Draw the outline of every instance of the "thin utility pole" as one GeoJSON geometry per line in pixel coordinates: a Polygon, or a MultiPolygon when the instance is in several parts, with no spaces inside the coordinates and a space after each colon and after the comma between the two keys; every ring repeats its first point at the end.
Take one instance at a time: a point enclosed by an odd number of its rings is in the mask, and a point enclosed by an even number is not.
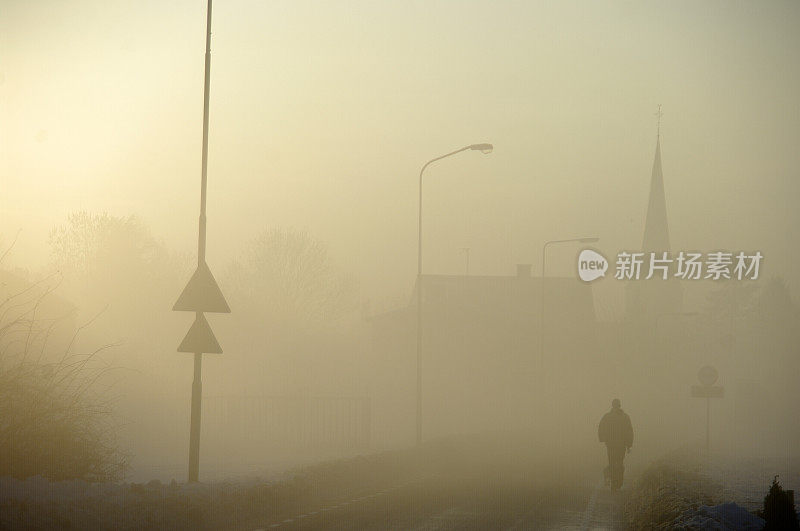
{"type": "MultiPolygon", "coordinates": [[[[201,184],[200,207],[198,242],[198,267],[205,265],[206,245],[206,201],[209,107],[211,51],[210,53],[211,33],[212,0],[208,0],[207,11],[207,28],[205,52],[205,62],[202,151],[201,184]]],[[[188,482],[197,482],[199,478],[199,453],[201,418],[202,384],[201,374],[202,370],[202,352],[194,352],[194,371],[192,387],[188,482]]],[[[202,319],[203,312],[197,311],[195,319],[202,319]]]]}
{"type": "Polygon", "coordinates": [[[707,415],[706,430],[706,454],[707,458],[710,458],[710,397],[706,397],[707,405],[706,411],[707,415]]]}

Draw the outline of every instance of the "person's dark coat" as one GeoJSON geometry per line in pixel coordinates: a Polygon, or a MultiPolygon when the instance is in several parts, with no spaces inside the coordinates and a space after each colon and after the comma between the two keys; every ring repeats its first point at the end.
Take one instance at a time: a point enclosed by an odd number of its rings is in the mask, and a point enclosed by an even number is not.
{"type": "Polygon", "coordinates": [[[630,417],[620,408],[613,408],[603,416],[600,422],[598,430],[598,437],[600,441],[610,446],[623,446],[628,448],[632,447],[633,439],[633,431],[630,417]]]}

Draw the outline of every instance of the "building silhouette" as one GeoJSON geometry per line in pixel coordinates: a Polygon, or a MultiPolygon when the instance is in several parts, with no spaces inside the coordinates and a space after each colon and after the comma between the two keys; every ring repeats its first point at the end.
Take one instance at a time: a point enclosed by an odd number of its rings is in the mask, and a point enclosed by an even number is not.
{"type": "MultiPolygon", "coordinates": [[[[573,277],[546,277],[544,285],[541,278],[531,276],[529,267],[519,267],[515,276],[422,275],[423,397],[423,429],[425,438],[481,431],[510,431],[531,429],[538,423],[533,409],[540,401],[557,403],[566,411],[572,403],[577,411],[585,399],[574,377],[576,372],[592,371],[591,364],[600,362],[596,355],[595,312],[591,286],[573,277]],[[544,341],[545,360],[540,360],[540,315],[543,284],[545,288],[544,341]],[[543,381],[551,396],[542,396],[543,381]]],[[[412,438],[414,433],[416,354],[416,292],[415,288],[407,306],[371,317],[371,356],[375,361],[373,397],[374,435],[378,444],[412,438]]]]}

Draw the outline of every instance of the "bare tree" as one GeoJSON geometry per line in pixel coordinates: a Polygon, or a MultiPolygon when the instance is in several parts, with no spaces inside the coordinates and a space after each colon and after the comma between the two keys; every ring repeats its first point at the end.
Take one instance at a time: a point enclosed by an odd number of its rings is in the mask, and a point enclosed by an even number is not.
{"type": "Polygon", "coordinates": [[[355,288],[350,278],[335,267],[324,244],[304,231],[272,228],[265,230],[248,245],[238,260],[232,263],[220,280],[232,308],[230,326],[235,328],[237,334],[228,336],[226,343],[230,353],[239,353],[243,359],[239,367],[248,367],[248,373],[240,377],[255,389],[263,388],[272,393],[306,392],[315,388],[315,381],[336,378],[333,367],[351,367],[347,360],[356,355],[352,328],[346,325],[348,317],[356,315],[355,288]]]}
{"type": "Polygon", "coordinates": [[[173,253],[154,237],[148,227],[135,216],[119,217],[82,211],[69,215],[66,223],[53,229],[50,234],[51,259],[54,267],[63,277],[62,290],[89,316],[107,307],[102,320],[102,330],[112,340],[125,339],[127,344],[152,350],[154,341],[162,336],[164,324],[163,313],[168,312],[188,272],[188,256],[173,253]]]}
{"type": "Polygon", "coordinates": [[[349,278],[334,267],[324,244],[304,231],[272,228],[264,231],[250,243],[240,258],[231,265],[225,277],[231,296],[259,315],[263,319],[289,326],[311,325],[337,321],[354,308],[354,284],[349,278]]]}
{"type": "Polygon", "coordinates": [[[121,217],[111,216],[106,213],[98,214],[81,211],[69,215],[65,224],[55,227],[50,234],[51,257],[54,265],[64,276],[68,283],[76,281],[97,291],[114,292],[126,286],[134,286],[138,289],[148,283],[162,284],[165,276],[177,276],[183,273],[185,258],[170,253],[166,248],[136,216],[121,217]]]}

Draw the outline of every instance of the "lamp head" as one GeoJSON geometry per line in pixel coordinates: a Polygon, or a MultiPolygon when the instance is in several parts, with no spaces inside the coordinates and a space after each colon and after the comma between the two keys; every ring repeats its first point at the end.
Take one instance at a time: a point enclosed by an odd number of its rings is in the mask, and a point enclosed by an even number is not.
{"type": "Polygon", "coordinates": [[[493,150],[493,145],[488,143],[482,143],[478,144],[473,144],[468,147],[472,150],[478,150],[485,154],[490,154],[493,150]]]}

